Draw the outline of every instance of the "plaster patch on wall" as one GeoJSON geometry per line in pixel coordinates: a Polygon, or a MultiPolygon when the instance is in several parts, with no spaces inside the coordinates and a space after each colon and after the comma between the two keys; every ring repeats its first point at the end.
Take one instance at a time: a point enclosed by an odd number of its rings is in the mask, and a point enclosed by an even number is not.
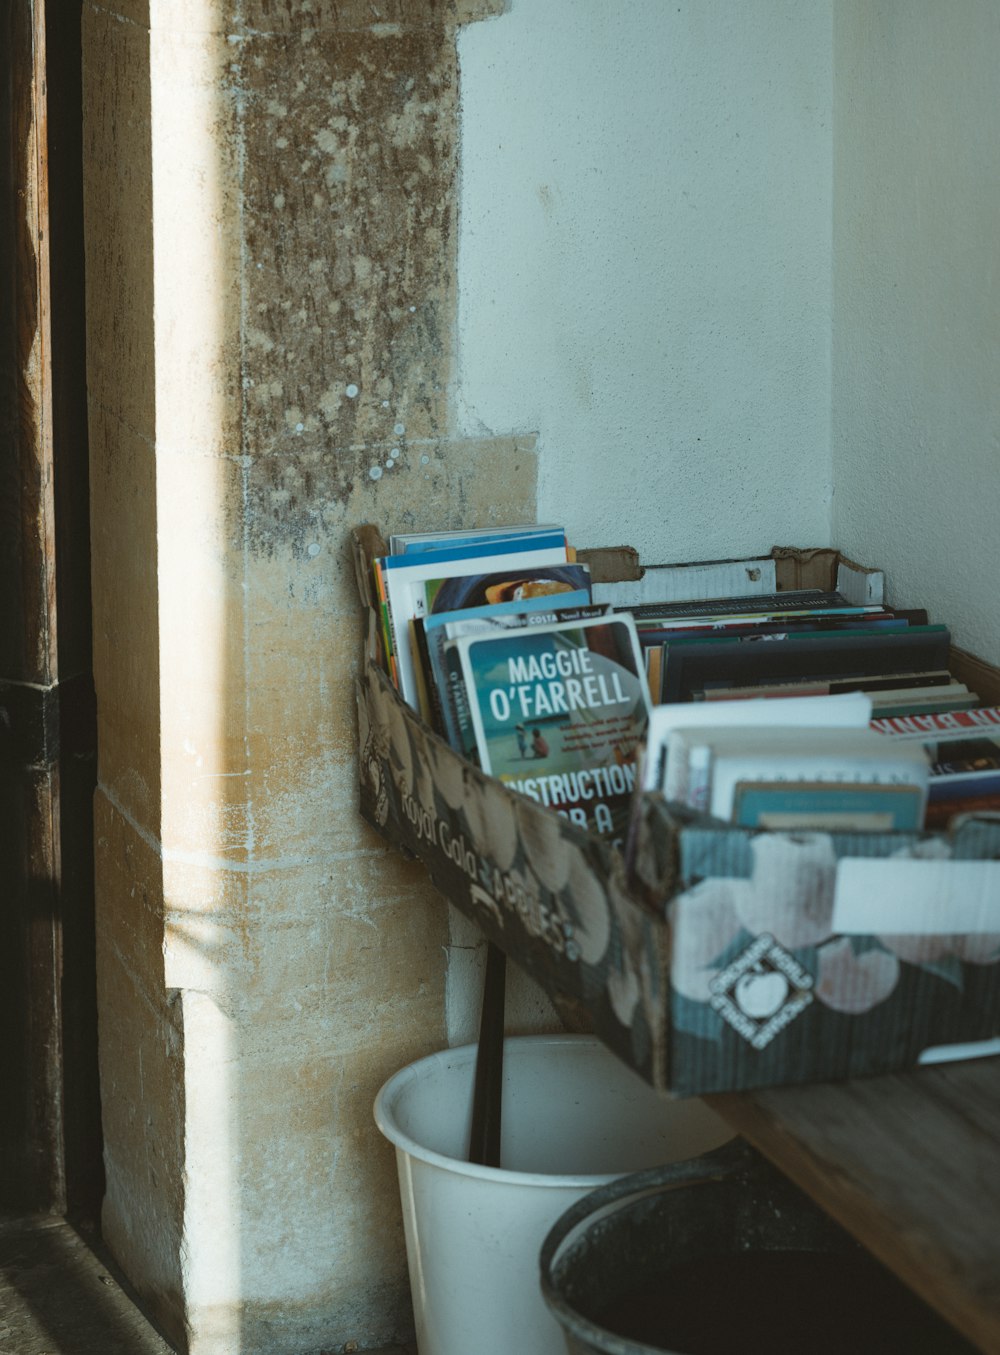
{"type": "Polygon", "coordinates": [[[302,560],[310,543],[344,532],[343,523],[377,522],[384,531],[413,530],[432,522],[443,526],[532,519],[538,460],[533,437],[418,441],[414,443],[373,443],[342,449],[335,458],[327,455],[321,431],[307,428],[295,440],[295,456],[283,447],[272,455],[254,458],[249,471],[249,547],[255,555],[269,557],[286,550],[302,560]],[[386,469],[407,477],[405,497],[385,480],[386,469]]]}
{"type": "MultiPolygon", "coordinates": [[[[290,38],[247,35],[240,71],[244,112],[245,313],[253,318],[254,341],[244,351],[252,376],[269,385],[279,381],[291,403],[317,420],[328,455],[337,456],[340,448],[386,437],[402,417],[414,437],[437,437],[446,431],[450,346],[443,341],[454,316],[454,184],[456,169],[457,66],[453,41],[444,30],[406,27],[397,31],[341,33],[303,49],[290,38]],[[281,233],[273,229],[274,199],[283,199],[281,233]],[[279,136],[288,142],[289,150],[276,157],[272,151],[279,136]],[[267,353],[267,369],[253,370],[254,355],[267,353]],[[286,91],[278,101],[268,92],[278,84],[286,91]],[[382,403],[391,393],[393,406],[388,418],[382,403]]],[[[273,402],[265,396],[247,402],[246,444],[269,453],[281,442],[273,402]]]]}

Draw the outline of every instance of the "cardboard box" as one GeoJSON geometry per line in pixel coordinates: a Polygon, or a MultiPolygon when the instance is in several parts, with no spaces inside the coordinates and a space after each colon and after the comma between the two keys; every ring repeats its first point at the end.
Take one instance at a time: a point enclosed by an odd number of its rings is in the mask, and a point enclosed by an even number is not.
{"type": "MultiPolygon", "coordinates": [[[[951,834],[780,833],[731,828],[645,794],[638,802],[627,858],[555,813],[503,787],[453,752],[398,695],[378,664],[376,628],[371,625],[363,673],[358,683],[361,813],[389,842],[422,861],[436,887],[539,983],[574,1026],[588,1028],[653,1086],[682,1095],[866,1075],[912,1067],[926,1048],[1000,1037],[1000,817],[968,820],[951,834]]],[[[742,580],[748,588],[832,587],[880,601],[883,576],[843,560],[836,551],[777,550],[758,560],[643,568],[631,549],[585,552],[600,592],[655,577],[657,589],[707,589],[700,596],[720,596],[742,580]]],[[[383,548],[377,530],[365,527],[354,534],[359,588],[372,608],[370,560],[383,548]]],[[[980,663],[978,671],[998,682],[1000,676],[980,663]]]]}

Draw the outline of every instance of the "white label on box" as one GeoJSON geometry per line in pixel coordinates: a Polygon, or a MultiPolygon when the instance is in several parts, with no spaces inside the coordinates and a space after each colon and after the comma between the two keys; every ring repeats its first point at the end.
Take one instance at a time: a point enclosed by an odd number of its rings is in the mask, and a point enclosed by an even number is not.
{"type": "Polygon", "coordinates": [[[840,934],[935,935],[982,933],[1000,933],[1000,861],[932,861],[889,859],[843,858],[837,864],[832,930],[840,934]]]}
{"type": "Polygon", "coordinates": [[[744,561],[711,562],[700,564],[646,566],[641,580],[592,585],[592,594],[594,603],[610,603],[618,608],[666,602],[697,601],[726,597],[746,597],[775,593],[777,586],[774,560],[763,557],[744,561]]]}
{"type": "Polygon", "coordinates": [[[918,1063],[924,1065],[1000,1055],[1000,1037],[980,1041],[928,1047],[918,1056],[918,1063]]]}
{"type": "Polygon", "coordinates": [[[852,605],[884,604],[884,575],[883,571],[866,570],[843,561],[838,565],[837,589],[852,605]]]}

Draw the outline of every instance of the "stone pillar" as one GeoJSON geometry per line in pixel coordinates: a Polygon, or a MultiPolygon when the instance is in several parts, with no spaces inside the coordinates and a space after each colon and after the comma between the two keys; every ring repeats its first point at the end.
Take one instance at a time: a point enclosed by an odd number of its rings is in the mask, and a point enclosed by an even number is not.
{"type": "Polygon", "coordinates": [[[376,520],[385,530],[533,517],[536,467],[531,439],[456,441],[448,398],[454,327],[458,85],[455,26],[501,8],[496,0],[101,0],[84,10],[85,149],[95,660],[100,722],[97,845],[101,1074],[108,1185],[103,1229],[114,1254],[172,1341],[197,1355],[264,1355],[387,1343],[408,1333],[410,1317],[393,1157],[372,1126],[371,1100],[388,1073],[444,1042],[447,921],[441,898],[364,827],[356,812],[354,691],[361,627],[346,539],[352,524],[376,520]]]}

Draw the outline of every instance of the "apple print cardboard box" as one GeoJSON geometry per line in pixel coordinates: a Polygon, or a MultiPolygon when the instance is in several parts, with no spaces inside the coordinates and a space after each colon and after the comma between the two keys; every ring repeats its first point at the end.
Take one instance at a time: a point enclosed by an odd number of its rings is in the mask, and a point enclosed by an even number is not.
{"type": "MultiPolygon", "coordinates": [[[[655,1088],[683,1095],[875,1074],[915,1066],[927,1053],[1000,1039],[1000,820],[972,817],[949,834],[781,833],[734,828],[667,803],[658,795],[637,796],[626,852],[485,775],[441,741],[399,696],[383,670],[370,561],[385,550],[376,528],[353,532],[357,580],[368,614],[367,642],[358,684],[360,812],[398,850],[421,861],[435,886],[543,987],[570,1028],[590,1030],[655,1088]]],[[[877,599],[882,576],[844,562],[835,551],[776,551],[763,559],[643,569],[630,548],[581,553],[591,565],[597,599],[604,585],[617,606],[627,600],[629,582],[658,596],[721,596],[746,578],[781,587],[851,587],[877,599]]]]}
{"type": "Polygon", "coordinates": [[[736,829],[646,795],[634,825],[629,878],[630,891],[664,916],[669,938],[667,973],[669,996],[666,1085],[681,1093],[706,1092],[875,1074],[984,1050],[971,1049],[1000,1035],[1000,820],[968,818],[950,834],[790,833],[736,829]]]}

